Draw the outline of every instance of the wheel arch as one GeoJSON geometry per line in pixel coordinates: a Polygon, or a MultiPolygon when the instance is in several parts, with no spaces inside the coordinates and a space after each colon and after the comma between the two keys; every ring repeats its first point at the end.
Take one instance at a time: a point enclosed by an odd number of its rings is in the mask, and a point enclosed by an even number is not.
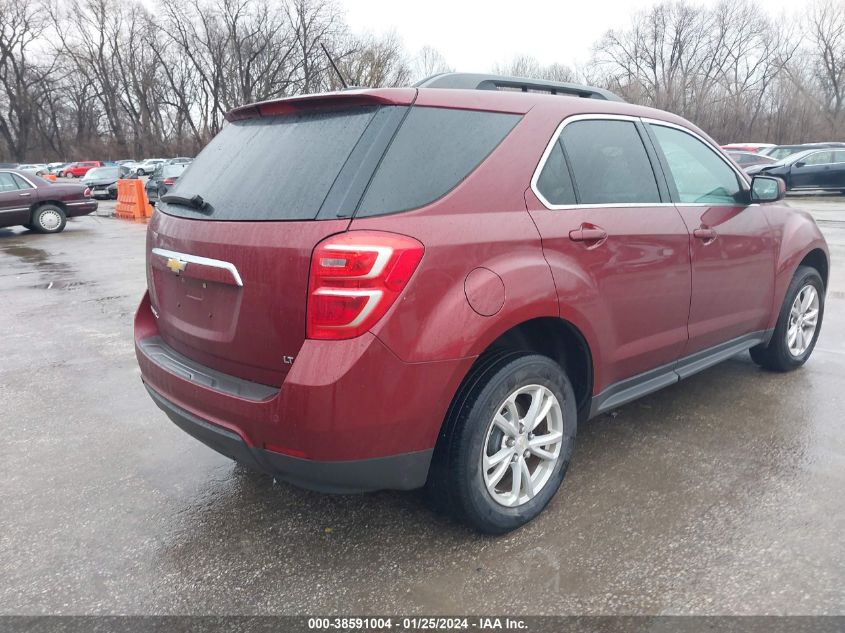
{"type": "Polygon", "coordinates": [[[807,253],[801,260],[797,266],[808,266],[817,270],[822,278],[823,283],[826,289],[828,285],[829,271],[829,262],[826,253],[820,248],[814,248],[807,253]]]}
{"type": "Polygon", "coordinates": [[[467,373],[464,381],[470,379],[478,367],[487,357],[498,352],[509,351],[523,351],[546,356],[559,364],[566,372],[572,384],[576,397],[579,420],[585,420],[590,408],[594,378],[593,354],[586,337],[576,325],[559,317],[546,316],[528,319],[510,327],[499,335],[487,346],[467,373]]]}
{"type": "Polygon", "coordinates": [[[55,206],[62,210],[66,217],[68,214],[68,209],[65,203],[61,201],[52,199],[43,199],[35,202],[31,205],[30,210],[31,219],[36,210],[41,207],[47,205],[55,206]]]}

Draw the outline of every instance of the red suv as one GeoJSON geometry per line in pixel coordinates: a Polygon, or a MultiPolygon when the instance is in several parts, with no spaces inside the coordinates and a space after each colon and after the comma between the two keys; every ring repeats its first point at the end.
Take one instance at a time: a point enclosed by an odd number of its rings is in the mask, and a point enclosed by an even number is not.
{"type": "Polygon", "coordinates": [[[72,163],[64,168],[61,173],[62,176],[68,178],[80,178],[86,175],[88,171],[95,168],[104,166],[104,163],[100,161],[85,161],[79,162],[72,163]]]}
{"type": "Polygon", "coordinates": [[[782,182],[761,176],[750,180],[705,134],[676,115],[624,103],[608,92],[581,86],[477,75],[448,74],[433,77],[412,88],[361,90],[292,98],[245,106],[228,113],[228,123],[164,197],[149,225],[147,245],[148,290],[135,317],[135,342],[144,383],[155,402],[185,431],[230,458],[298,485],[331,493],[427,487],[433,499],[482,531],[501,534],[539,515],[562,483],[579,423],[747,350],[761,366],[780,371],[801,367],[813,350],[822,320],[829,261],[826,244],[810,215],[784,205],[782,182]]]}

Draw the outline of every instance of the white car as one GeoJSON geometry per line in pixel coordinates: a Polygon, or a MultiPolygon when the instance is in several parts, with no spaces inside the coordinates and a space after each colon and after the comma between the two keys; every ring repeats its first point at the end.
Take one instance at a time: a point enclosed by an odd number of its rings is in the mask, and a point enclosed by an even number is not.
{"type": "Polygon", "coordinates": [[[17,167],[17,170],[22,172],[29,173],[36,175],[40,175],[41,173],[45,173],[49,172],[47,164],[22,164],[17,167]]]}
{"type": "Polygon", "coordinates": [[[135,166],[135,173],[139,176],[144,176],[152,173],[158,165],[164,164],[167,160],[158,158],[154,158],[152,159],[146,159],[135,166]]]}

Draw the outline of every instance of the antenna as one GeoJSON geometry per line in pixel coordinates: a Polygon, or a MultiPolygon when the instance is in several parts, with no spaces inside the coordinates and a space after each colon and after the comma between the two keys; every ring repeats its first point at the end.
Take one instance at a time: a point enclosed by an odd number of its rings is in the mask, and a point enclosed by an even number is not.
{"type": "Polygon", "coordinates": [[[321,40],[320,45],[324,53],[328,59],[331,65],[338,77],[342,85],[344,90],[348,89],[348,85],[340,71],[325,46],[321,40]]]}

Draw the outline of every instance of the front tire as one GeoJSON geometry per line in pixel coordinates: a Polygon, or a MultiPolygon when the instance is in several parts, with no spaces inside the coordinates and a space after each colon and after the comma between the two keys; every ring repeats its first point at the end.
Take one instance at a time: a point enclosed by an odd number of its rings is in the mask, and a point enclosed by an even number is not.
{"type": "Polygon", "coordinates": [[[548,504],[561,484],[572,454],[577,426],[576,401],[570,381],[560,366],[548,357],[518,352],[506,352],[479,361],[459,392],[448,413],[436,449],[428,484],[429,492],[437,503],[481,532],[499,535],[515,529],[535,518],[548,504]]]}
{"type": "Polygon", "coordinates": [[[31,224],[32,230],[41,233],[58,233],[64,230],[66,223],[66,216],[62,209],[54,205],[42,205],[33,212],[31,224]]]}
{"type": "Polygon", "coordinates": [[[825,293],[823,280],[816,269],[801,265],[797,270],[788,288],[772,338],[766,346],[758,345],[750,350],[752,359],[763,368],[783,372],[795,369],[803,365],[811,355],[819,335],[823,318],[825,293]]]}

